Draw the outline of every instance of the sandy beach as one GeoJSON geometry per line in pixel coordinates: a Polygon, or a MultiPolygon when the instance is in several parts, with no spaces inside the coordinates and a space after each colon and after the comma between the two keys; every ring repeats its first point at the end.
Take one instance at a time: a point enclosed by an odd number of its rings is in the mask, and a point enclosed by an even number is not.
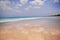
{"type": "Polygon", "coordinates": [[[50,19],[38,19],[28,20],[18,21],[10,22],[6,22],[0,23],[0,40],[60,40],[60,19],[55,19],[57,18],[53,19],[54,18],[50,19]]]}

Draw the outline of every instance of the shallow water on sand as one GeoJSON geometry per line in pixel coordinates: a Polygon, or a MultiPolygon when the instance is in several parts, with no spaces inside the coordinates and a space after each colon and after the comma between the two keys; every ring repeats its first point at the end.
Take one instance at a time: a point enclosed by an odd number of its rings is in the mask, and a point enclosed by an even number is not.
{"type": "Polygon", "coordinates": [[[21,21],[23,20],[19,21],[11,22],[6,22],[0,23],[0,33],[1,37],[0,35],[0,40],[60,40],[60,17],[52,17],[48,18],[42,18],[29,20],[25,20],[21,21]]]}

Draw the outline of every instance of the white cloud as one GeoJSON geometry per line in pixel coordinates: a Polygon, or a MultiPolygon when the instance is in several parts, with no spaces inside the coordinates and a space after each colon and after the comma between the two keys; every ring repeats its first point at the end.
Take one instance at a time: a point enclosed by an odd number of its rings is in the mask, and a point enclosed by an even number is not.
{"type": "MultiPolygon", "coordinates": [[[[16,9],[7,5],[7,4],[11,4],[12,3],[8,0],[3,0],[1,1],[0,2],[0,8],[4,11],[12,11],[18,13],[22,12],[18,9],[16,9]]],[[[14,7],[17,7],[18,5],[17,6],[15,5],[14,7]]]]}
{"type": "Polygon", "coordinates": [[[31,1],[29,6],[26,8],[24,9],[27,11],[32,8],[39,8],[43,6],[45,1],[47,0],[33,0],[35,1],[31,1]]]}
{"type": "Polygon", "coordinates": [[[23,5],[21,4],[16,4],[16,6],[20,7],[21,6],[23,5]]]}
{"type": "Polygon", "coordinates": [[[29,11],[30,8],[31,10],[32,6],[28,6],[28,7],[24,9],[27,11],[29,11]]]}
{"type": "Polygon", "coordinates": [[[3,10],[8,9],[12,9],[6,5],[10,3],[9,1],[0,1],[0,8],[5,9],[3,10]]]}
{"type": "Polygon", "coordinates": [[[20,13],[22,12],[18,10],[14,10],[17,12],[15,13],[20,13]]]}
{"type": "Polygon", "coordinates": [[[59,2],[59,0],[54,0],[54,2],[59,2]]]}
{"type": "Polygon", "coordinates": [[[18,9],[23,6],[22,5],[22,4],[15,4],[15,7],[14,8],[18,9]]]}
{"type": "Polygon", "coordinates": [[[20,0],[20,3],[23,4],[27,3],[29,1],[27,0],[20,0]]]}
{"type": "Polygon", "coordinates": [[[29,3],[33,6],[42,6],[44,4],[45,0],[41,1],[43,0],[35,0],[29,3]]]}
{"type": "Polygon", "coordinates": [[[24,4],[28,2],[28,0],[20,0],[20,3],[16,4],[15,3],[15,8],[19,8],[23,6],[24,4]]]}
{"type": "Polygon", "coordinates": [[[52,2],[57,3],[60,1],[58,0],[51,0],[52,2]]]}

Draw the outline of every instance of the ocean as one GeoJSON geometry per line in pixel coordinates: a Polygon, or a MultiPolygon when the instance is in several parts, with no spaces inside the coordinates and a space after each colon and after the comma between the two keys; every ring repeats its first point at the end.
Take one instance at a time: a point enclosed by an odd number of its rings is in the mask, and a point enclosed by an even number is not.
{"type": "Polygon", "coordinates": [[[43,19],[54,20],[60,20],[60,17],[12,17],[10,18],[0,18],[0,22],[5,22],[14,21],[23,20],[27,20],[36,19],[40,19],[38,18],[45,20],[43,19]]]}
{"type": "Polygon", "coordinates": [[[25,20],[36,19],[41,17],[10,17],[8,18],[0,18],[0,22],[5,22],[14,21],[21,20],[25,20]]]}

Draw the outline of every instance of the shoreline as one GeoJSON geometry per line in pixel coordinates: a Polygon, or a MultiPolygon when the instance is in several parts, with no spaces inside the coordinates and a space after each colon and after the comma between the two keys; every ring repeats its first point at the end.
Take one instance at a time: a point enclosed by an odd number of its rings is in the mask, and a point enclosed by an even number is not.
{"type": "Polygon", "coordinates": [[[14,19],[10,20],[12,19],[7,20],[9,19],[4,20],[0,20],[0,23],[7,22],[13,22],[18,21],[29,20],[37,19],[41,19],[45,18],[43,19],[50,18],[58,18],[56,17],[33,17],[31,18],[20,18],[14,19]]]}

